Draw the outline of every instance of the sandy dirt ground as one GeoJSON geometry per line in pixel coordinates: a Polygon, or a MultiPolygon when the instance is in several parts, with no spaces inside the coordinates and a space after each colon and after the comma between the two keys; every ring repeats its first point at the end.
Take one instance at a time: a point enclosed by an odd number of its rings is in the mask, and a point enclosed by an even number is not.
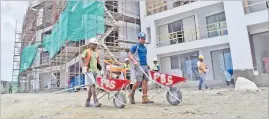
{"type": "Polygon", "coordinates": [[[142,117],[146,118],[163,117],[186,118],[226,118],[224,119],[233,118],[268,118],[268,88],[261,88],[261,92],[238,92],[230,91],[227,89],[216,89],[201,91],[194,89],[182,89],[183,98],[183,102],[176,106],[170,105],[166,100],[165,93],[158,95],[152,94],[155,104],[141,104],[141,93],[137,91],[136,98],[136,105],[127,105],[125,108],[121,109],[114,108],[112,100],[108,100],[107,96],[101,99],[102,107],[98,108],[84,107],[86,95],[86,92],[85,92],[54,94],[5,94],[1,95],[1,117],[4,118],[90,118],[94,117],[101,118],[137,118],[142,117]]]}

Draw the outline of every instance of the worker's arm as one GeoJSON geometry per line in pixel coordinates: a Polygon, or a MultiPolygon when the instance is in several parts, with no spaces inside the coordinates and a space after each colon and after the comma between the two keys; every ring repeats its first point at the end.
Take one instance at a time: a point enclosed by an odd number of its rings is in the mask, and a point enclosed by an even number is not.
{"type": "Polygon", "coordinates": [[[85,63],[85,59],[87,56],[87,50],[84,50],[81,56],[81,61],[82,59],[83,65],[84,67],[88,67],[84,65],[87,63],[85,63]]]}
{"type": "Polygon", "coordinates": [[[134,55],[133,55],[136,51],[137,46],[132,46],[130,50],[130,52],[128,52],[128,58],[132,60],[130,61],[134,61],[132,62],[137,65],[138,63],[134,57],[134,55]]]}

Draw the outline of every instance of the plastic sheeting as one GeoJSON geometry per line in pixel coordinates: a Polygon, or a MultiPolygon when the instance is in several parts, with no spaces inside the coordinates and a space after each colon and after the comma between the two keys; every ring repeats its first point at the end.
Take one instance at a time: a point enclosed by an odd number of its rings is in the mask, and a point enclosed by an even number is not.
{"type": "Polygon", "coordinates": [[[85,84],[85,80],[84,75],[78,75],[76,76],[70,80],[69,88],[72,88],[76,86],[84,85],[85,84]]]}
{"type": "Polygon", "coordinates": [[[66,9],[62,12],[57,22],[53,27],[52,33],[49,35],[44,36],[43,39],[42,45],[50,54],[50,58],[52,58],[60,49],[64,45],[66,41],[78,41],[88,39],[94,37],[98,34],[103,34],[105,31],[104,10],[104,3],[99,1],[92,0],[89,0],[85,1],[67,1],[67,5],[66,9]]]}
{"type": "Polygon", "coordinates": [[[36,55],[38,47],[38,43],[32,45],[30,45],[26,47],[24,47],[24,48],[21,55],[20,67],[20,71],[19,71],[20,73],[24,71],[31,66],[32,63],[36,55]]]}

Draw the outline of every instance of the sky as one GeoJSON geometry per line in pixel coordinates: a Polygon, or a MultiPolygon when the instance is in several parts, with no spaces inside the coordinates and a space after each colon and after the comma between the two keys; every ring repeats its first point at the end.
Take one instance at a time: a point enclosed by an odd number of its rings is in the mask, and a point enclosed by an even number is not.
{"type": "Polygon", "coordinates": [[[15,34],[16,20],[19,28],[23,27],[22,26],[23,20],[23,16],[25,15],[28,5],[29,1],[1,1],[1,80],[11,81],[12,79],[12,71],[13,61],[13,57],[15,34]]]}

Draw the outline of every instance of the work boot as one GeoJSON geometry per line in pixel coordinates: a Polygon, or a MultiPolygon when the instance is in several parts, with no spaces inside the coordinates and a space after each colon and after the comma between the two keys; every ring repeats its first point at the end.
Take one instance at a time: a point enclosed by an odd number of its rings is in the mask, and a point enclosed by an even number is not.
{"type": "Polygon", "coordinates": [[[134,93],[130,93],[128,96],[131,103],[131,104],[135,104],[134,95],[134,93]]]}
{"type": "Polygon", "coordinates": [[[147,95],[143,95],[145,96],[142,96],[142,104],[154,103],[154,101],[149,100],[147,95]]]}
{"type": "Polygon", "coordinates": [[[86,102],[85,107],[89,107],[93,105],[90,104],[90,100],[86,100],[86,102]]]}
{"type": "Polygon", "coordinates": [[[99,101],[95,101],[93,105],[95,107],[99,107],[103,104],[99,103],[99,101]]]}

